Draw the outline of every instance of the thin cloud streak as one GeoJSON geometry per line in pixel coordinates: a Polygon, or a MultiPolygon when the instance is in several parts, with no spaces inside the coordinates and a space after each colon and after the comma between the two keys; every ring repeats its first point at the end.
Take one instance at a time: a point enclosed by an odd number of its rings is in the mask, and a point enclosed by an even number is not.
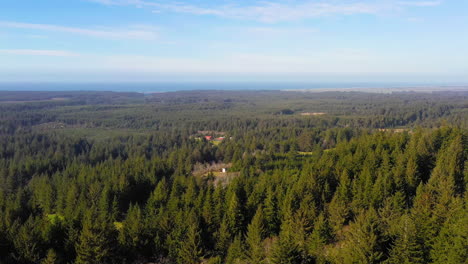
{"type": "Polygon", "coordinates": [[[58,26],[60,25],[41,24],[27,23],[8,21],[0,21],[0,27],[7,28],[23,29],[27,29],[43,31],[60,32],[87,36],[100,38],[119,39],[142,39],[146,40],[158,38],[157,32],[144,29],[140,29],[136,28],[135,29],[113,30],[115,29],[109,30],[91,29],[74,27],[58,26]]]}
{"type": "Polygon", "coordinates": [[[164,4],[143,0],[88,0],[106,5],[132,5],[139,8],[144,7],[153,9],[152,13],[158,13],[165,11],[198,15],[209,15],[227,18],[236,19],[254,20],[266,23],[272,23],[307,19],[339,15],[352,15],[363,14],[376,15],[387,12],[391,12],[405,8],[416,7],[433,7],[443,3],[439,1],[365,1],[350,3],[332,3],[325,1],[320,2],[314,1],[309,1],[298,4],[288,4],[269,1],[263,2],[258,2],[255,4],[246,6],[232,5],[224,5],[212,7],[204,7],[193,5],[186,3],[175,2],[164,4]]]}
{"type": "Polygon", "coordinates": [[[442,1],[424,1],[420,2],[410,1],[401,1],[397,3],[402,6],[407,6],[422,7],[426,7],[437,6],[442,4],[442,1]]]}
{"type": "Polygon", "coordinates": [[[16,55],[37,56],[42,56],[63,57],[74,57],[81,56],[77,53],[60,50],[44,50],[24,49],[0,49],[0,54],[16,55]]]}
{"type": "Polygon", "coordinates": [[[251,33],[256,35],[267,36],[272,36],[293,35],[305,35],[319,32],[320,31],[314,28],[290,28],[282,27],[284,28],[272,27],[248,27],[246,28],[241,28],[241,30],[245,30],[246,32],[251,33]]]}

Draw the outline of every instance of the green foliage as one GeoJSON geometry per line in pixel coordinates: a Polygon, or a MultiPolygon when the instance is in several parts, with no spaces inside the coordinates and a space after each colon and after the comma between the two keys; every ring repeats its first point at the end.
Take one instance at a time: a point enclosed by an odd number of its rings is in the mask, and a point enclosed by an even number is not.
{"type": "Polygon", "coordinates": [[[243,247],[241,239],[238,235],[233,240],[227,251],[227,254],[225,262],[227,264],[243,264],[244,254],[245,250],[243,247]]]}
{"type": "Polygon", "coordinates": [[[184,263],[191,264],[199,263],[201,259],[202,255],[202,251],[200,247],[200,236],[198,224],[196,218],[195,214],[190,214],[187,220],[188,220],[186,229],[184,239],[181,244],[178,255],[179,263],[184,264],[184,263]]]}
{"type": "Polygon", "coordinates": [[[77,255],[75,263],[79,264],[102,263],[109,263],[112,258],[114,253],[113,250],[114,239],[111,227],[107,222],[99,222],[99,219],[96,219],[96,214],[91,211],[84,216],[83,225],[76,247],[76,253],[77,255]]]}
{"type": "Polygon", "coordinates": [[[284,221],[281,227],[281,231],[279,236],[277,240],[274,244],[272,253],[271,262],[277,264],[290,264],[301,263],[302,259],[302,255],[299,246],[294,239],[294,231],[293,226],[292,219],[287,219],[289,220],[284,221]]]}
{"type": "Polygon", "coordinates": [[[249,225],[247,231],[246,239],[246,243],[248,247],[247,252],[247,262],[252,264],[256,263],[261,264],[265,258],[263,242],[262,244],[264,233],[264,227],[263,210],[260,206],[256,212],[254,217],[253,217],[252,221],[249,225]]]}
{"type": "Polygon", "coordinates": [[[391,251],[390,256],[386,263],[390,263],[395,264],[400,263],[404,264],[415,263],[425,263],[420,245],[417,239],[417,228],[413,220],[407,215],[403,215],[398,223],[399,228],[396,241],[395,241],[391,251]]]}
{"type": "Polygon", "coordinates": [[[54,250],[53,249],[49,249],[46,256],[41,262],[41,264],[56,264],[57,262],[57,256],[54,250]]]}
{"type": "Polygon", "coordinates": [[[30,216],[23,225],[19,226],[17,221],[13,226],[11,230],[10,237],[12,237],[13,244],[16,251],[13,255],[16,261],[22,263],[31,263],[39,261],[43,252],[42,253],[41,245],[44,245],[40,235],[38,226],[36,226],[36,221],[30,216]]]}
{"type": "Polygon", "coordinates": [[[468,211],[465,204],[458,198],[454,205],[451,215],[448,220],[444,223],[438,236],[435,240],[434,249],[430,252],[434,263],[444,263],[449,264],[462,263],[466,263],[468,259],[468,211]]]}
{"type": "MultiPolygon", "coordinates": [[[[48,101],[54,93],[24,95],[26,99],[44,101],[0,104],[0,263],[296,263],[464,263],[468,257],[467,210],[468,160],[466,93],[426,94],[293,93],[287,92],[192,92],[149,95],[82,92],[60,94],[69,99],[58,102],[48,101]],[[204,135],[225,136],[215,145],[203,139],[204,135]],[[324,115],[299,115],[324,111],[324,115]],[[220,173],[221,168],[229,168],[229,174],[220,173]],[[206,173],[196,173],[206,167],[206,173]]],[[[5,97],[16,101],[21,94],[13,93],[5,97]]]]}
{"type": "Polygon", "coordinates": [[[353,223],[351,223],[348,231],[345,235],[345,241],[344,239],[345,248],[344,248],[341,256],[344,263],[378,263],[384,259],[383,237],[382,237],[379,224],[379,220],[375,210],[371,209],[371,210],[360,213],[356,218],[353,223]]]}

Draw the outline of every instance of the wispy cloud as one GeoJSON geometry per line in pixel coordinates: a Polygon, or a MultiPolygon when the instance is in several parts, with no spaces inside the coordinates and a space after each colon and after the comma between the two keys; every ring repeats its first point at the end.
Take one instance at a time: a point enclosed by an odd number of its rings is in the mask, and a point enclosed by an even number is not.
{"type": "Polygon", "coordinates": [[[443,3],[441,2],[443,1],[402,1],[398,2],[398,5],[404,6],[408,6],[423,7],[437,6],[443,3]]]}
{"type": "Polygon", "coordinates": [[[312,28],[293,28],[295,27],[290,28],[271,27],[249,27],[245,29],[248,33],[250,33],[263,36],[272,36],[293,35],[305,35],[315,33],[319,32],[317,31],[319,30],[312,28]]]}
{"type": "Polygon", "coordinates": [[[427,7],[440,5],[442,1],[356,1],[352,2],[346,1],[310,1],[300,2],[290,1],[286,2],[264,1],[244,6],[232,4],[220,5],[207,7],[181,2],[158,3],[146,0],[88,0],[107,5],[132,5],[138,7],[144,7],[152,9],[154,13],[159,13],[165,11],[198,15],[209,15],[227,18],[253,20],[270,23],[276,22],[308,19],[313,18],[340,15],[369,14],[376,15],[381,13],[394,11],[410,7],[427,7]]]}
{"type": "Polygon", "coordinates": [[[144,40],[154,39],[158,37],[158,33],[154,28],[150,28],[146,27],[136,26],[126,29],[94,29],[62,26],[58,25],[25,23],[9,21],[0,21],[0,27],[6,28],[25,29],[44,31],[59,32],[82,35],[87,36],[100,38],[121,39],[146,39],[144,40]]]}
{"type": "Polygon", "coordinates": [[[80,55],[77,53],[61,50],[45,50],[25,49],[0,49],[0,54],[18,55],[37,56],[43,56],[64,57],[76,57],[80,55]]]}

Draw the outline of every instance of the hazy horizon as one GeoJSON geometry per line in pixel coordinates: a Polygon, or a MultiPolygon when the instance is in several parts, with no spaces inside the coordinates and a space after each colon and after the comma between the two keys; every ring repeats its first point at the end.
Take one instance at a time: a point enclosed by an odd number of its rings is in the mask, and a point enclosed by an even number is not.
{"type": "Polygon", "coordinates": [[[348,91],[371,92],[416,91],[422,92],[441,91],[468,91],[468,84],[460,83],[399,83],[395,82],[391,83],[363,82],[259,82],[246,82],[242,81],[234,82],[205,82],[200,81],[196,82],[0,82],[0,91],[102,91],[125,92],[153,93],[166,92],[202,90],[246,91],[263,90],[302,91],[308,90],[313,91],[348,91]]]}

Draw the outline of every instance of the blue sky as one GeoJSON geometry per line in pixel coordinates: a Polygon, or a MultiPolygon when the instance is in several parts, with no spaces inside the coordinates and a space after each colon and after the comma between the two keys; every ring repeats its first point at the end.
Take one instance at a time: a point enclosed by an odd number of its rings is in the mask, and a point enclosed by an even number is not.
{"type": "Polygon", "coordinates": [[[206,81],[210,80],[261,81],[290,81],[435,82],[468,82],[468,1],[452,0],[328,0],[271,0],[267,1],[183,0],[170,1],[140,0],[4,0],[0,5],[0,81],[206,81]]]}

